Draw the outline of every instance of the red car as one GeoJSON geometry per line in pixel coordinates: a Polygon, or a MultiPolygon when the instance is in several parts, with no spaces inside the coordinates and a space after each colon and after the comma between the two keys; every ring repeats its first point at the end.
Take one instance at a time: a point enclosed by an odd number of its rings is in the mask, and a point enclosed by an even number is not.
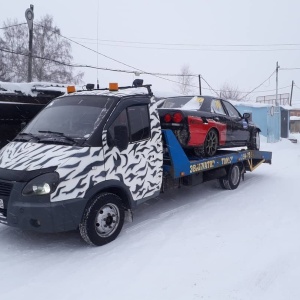
{"type": "Polygon", "coordinates": [[[163,129],[172,129],[180,143],[186,150],[192,150],[198,156],[211,156],[215,155],[218,149],[222,148],[246,146],[250,149],[259,150],[260,144],[260,139],[259,135],[260,129],[255,124],[250,121],[250,114],[245,112],[242,116],[234,106],[229,102],[219,98],[208,96],[178,96],[180,97],[165,98],[159,108],[159,113],[163,129]]]}

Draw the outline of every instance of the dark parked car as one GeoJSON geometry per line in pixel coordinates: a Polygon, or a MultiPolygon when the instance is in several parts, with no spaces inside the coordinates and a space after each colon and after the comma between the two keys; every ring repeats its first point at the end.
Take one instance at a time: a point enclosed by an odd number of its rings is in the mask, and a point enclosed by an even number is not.
{"type": "Polygon", "coordinates": [[[180,143],[186,150],[192,150],[198,156],[213,156],[219,148],[224,148],[246,146],[250,149],[255,150],[259,150],[260,144],[260,139],[259,135],[260,129],[254,125],[250,120],[250,114],[246,113],[242,116],[234,106],[229,102],[219,98],[208,96],[180,96],[165,99],[160,106],[159,113],[163,129],[172,129],[180,143]]]}

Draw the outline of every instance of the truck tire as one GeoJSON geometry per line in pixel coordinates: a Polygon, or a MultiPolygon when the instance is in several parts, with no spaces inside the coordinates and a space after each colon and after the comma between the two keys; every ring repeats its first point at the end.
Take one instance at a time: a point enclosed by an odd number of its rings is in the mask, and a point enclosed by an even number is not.
{"type": "Polygon", "coordinates": [[[236,189],[239,185],[241,178],[241,169],[239,165],[237,164],[232,164],[228,170],[226,177],[222,178],[219,179],[220,186],[224,189],[231,190],[232,190],[236,189]]]}
{"type": "Polygon", "coordinates": [[[121,199],[117,195],[110,193],[102,193],[93,198],[89,205],[86,208],[81,222],[79,226],[79,230],[82,238],[86,242],[91,245],[100,246],[104,245],[114,240],[119,234],[123,226],[124,220],[124,208],[121,199]]]}

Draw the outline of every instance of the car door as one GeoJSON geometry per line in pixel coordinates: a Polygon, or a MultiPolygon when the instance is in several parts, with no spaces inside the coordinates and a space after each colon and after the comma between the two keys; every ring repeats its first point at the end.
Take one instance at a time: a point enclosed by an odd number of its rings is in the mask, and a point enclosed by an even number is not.
{"type": "Polygon", "coordinates": [[[230,103],[226,101],[223,100],[222,102],[230,119],[232,131],[232,141],[237,143],[241,143],[243,144],[244,142],[249,140],[249,133],[248,124],[247,120],[243,119],[243,118],[236,108],[230,103]]]}
{"type": "Polygon", "coordinates": [[[219,137],[220,141],[219,140],[220,145],[222,145],[226,144],[231,141],[232,141],[232,124],[231,119],[227,114],[224,108],[220,99],[212,99],[211,102],[211,109],[212,117],[215,122],[217,129],[218,127],[220,138],[219,137]]]}

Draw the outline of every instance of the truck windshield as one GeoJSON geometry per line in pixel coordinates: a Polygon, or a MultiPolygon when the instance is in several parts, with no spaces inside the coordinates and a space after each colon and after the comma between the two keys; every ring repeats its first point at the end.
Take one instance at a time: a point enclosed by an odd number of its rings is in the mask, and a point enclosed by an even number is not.
{"type": "Polygon", "coordinates": [[[116,100],[114,97],[90,95],[76,95],[72,96],[68,96],[59,98],[54,100],[35,117],[23,131],[23,133],[29,133],[35,135],[39,135],[47,133],[60,133],[66,136],[74,138],[82,138],[87,139],[92,133],[96,127],[100,124],[107,113],[114,105],[116,100]]]}

